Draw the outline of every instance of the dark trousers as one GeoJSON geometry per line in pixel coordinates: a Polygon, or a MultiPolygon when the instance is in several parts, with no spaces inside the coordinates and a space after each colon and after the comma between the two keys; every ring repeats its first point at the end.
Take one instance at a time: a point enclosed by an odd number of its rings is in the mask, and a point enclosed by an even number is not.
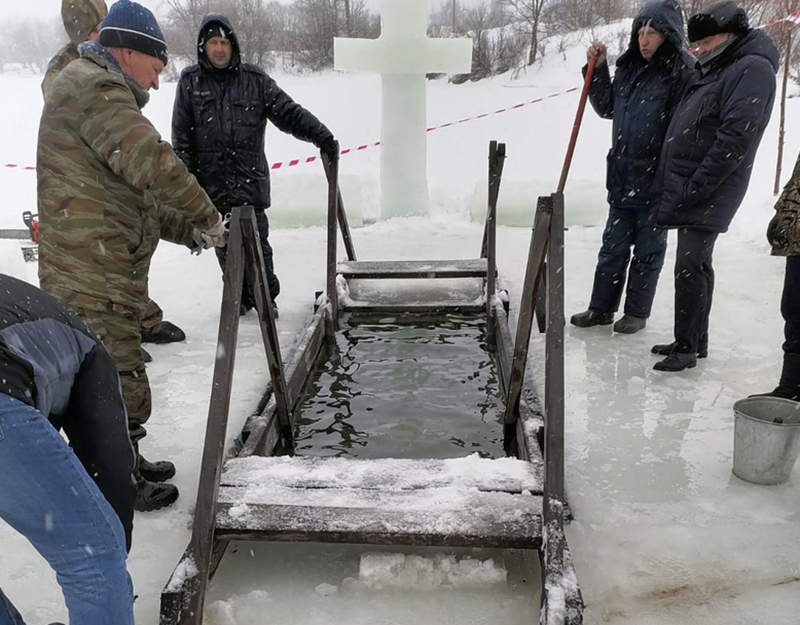
{"type": "Polygon", "coordinates": [[[785,340],[783,347],[784,353],[800,355],[800,256],[791,256],[786,258],[786,263],[784,283],[781,304],[781,313],[785,322],[784,329],[785,340]]]}
{"type": "Polygon", "coordinates": [[[589,308],[598,312],[617,312],[628,275],[624,314],[647,319],[650,315],[660,273],[663,266],[667,245],[667,231],[652,226],[649,222],[649,207],[619,208],[612,206],[603,235],[589,308]]]}
{"type": "Polygon", "coordinates": [[[683,353],[697,353],[699,347],[707,345],[709,320],[713,296],[715,274],[712,263],[713,250],[719,233],[689,228],[678,229],[675,269],[674,335],[677,343],[676,351],[683,353]]]}
{"type": "MultiPolygon", "coordinates": [[[[280,293],[280,283],[274,271],[273,256],[273,251],[269,242],[269,223],[264,209],[256,209],[255,214],[258,232],[266,274],[269,293],[273,303],[280,293]]],[[[242,297],[242,303],[247,307],[252,309],[255,305],[255,299],[253,287],[249,279],[245,274],[242,297]]],[[[223,247],[216,247],[215,251],[220,266],[224,273],[226,262],[227,246],[223,247]]]]}

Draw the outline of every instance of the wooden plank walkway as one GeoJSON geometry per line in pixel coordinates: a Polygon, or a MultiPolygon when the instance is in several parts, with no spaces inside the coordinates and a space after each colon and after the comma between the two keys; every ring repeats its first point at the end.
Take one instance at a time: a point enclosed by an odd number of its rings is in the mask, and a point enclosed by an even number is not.
{"type": "Polygon", "coordinates": [[[486,258],[481,259],[420,261],[347,261],[339,262],[337,266],[337,273],[348,279],[424,279],[467,278],[486,278],[488,269],[488,263],[486,258]]]}
{"type": "Polygon", "coordinates": [[[487,459],[472,456],[467,458],[410,460],[402,459],[361,460],[330,457],[284,457],[233,458],[225,465],[218,496],[216,536],[231,540],[301,541],[535,549],[541,545],[542,485],[542,465],[509,458],[487,459]]]}

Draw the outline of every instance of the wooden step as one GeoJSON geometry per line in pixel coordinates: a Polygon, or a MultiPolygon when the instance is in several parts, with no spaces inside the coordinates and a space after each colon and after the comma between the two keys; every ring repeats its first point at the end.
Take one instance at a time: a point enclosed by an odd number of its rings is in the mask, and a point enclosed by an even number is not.
{"type": "Polygon", "coordinates": [[[232,458],[225,463],[219,485],[243,487],[268,485],[299,489],[352,488],[357,489],[412,490],[447,487],[473,488],[478,490],[517,493],[527,490],[535,494],[543,494],[543,472],[541,464],[528,462],[512,458],[490,459],[474,454],[468,457],[444,459],[358,459],[329,456],[289,456],[232,458]]]}
{"type": "Polygon", "coordinates": [[[415,460],[388,459],[360,460],[329,457],[253,457],[231,460],[226,464],[219,491],[215,535],[219,538],[243,540],[298,541],[538,549],[541,543],[542,483],[541,466],[514,459],[484,459],[473,456],[459,459],[415,460]]]}
{"type": "Polygon", "coordinates": [[[348,279],[433,279],[456,278],[485,278],[488,270],[488,264],[486,259],[472,259],[468,260],[399,261],[344,261],[337,264],[337,273],[348,279]]]}

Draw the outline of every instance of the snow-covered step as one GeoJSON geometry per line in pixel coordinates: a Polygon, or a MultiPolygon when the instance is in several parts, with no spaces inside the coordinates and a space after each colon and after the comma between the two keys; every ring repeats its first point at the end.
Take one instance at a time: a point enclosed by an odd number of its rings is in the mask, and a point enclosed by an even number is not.
{"type": "Polygon", "coordinates": [[[253,456],[231,459],[224,464],[220,485],[259,488],[266,486],[281,486],[298,489],[352,488],[356,489],[409,490],[449,487],[470,488],[485,491],[502,491],[514,493],[526,491],[536,494],[543,493],[543,472],[541,464],[510,458],[489,459],[473,454],[467,457],[443,459],[358,459],[342,457],[307,456],[277,456],[271,457],[253,456]]]}
{"type": "Polygon", "coordinates": [[[237,540],[303,541],[515,548],[538,548],[541,543],[542,484],[541,467],[515,459],[485,459],[474,457],[440,460],[404,460],[394,459],[362,460],[316,457],[253,457],[231,460],[226,465],[219,490],[215,534],[218,538],[237,540]]]}
{"type": "Polygon", "coordinates": [[[443,278],[475,278],[486,277],[488,270],[488,264],[486,259],[471,259],[467,260],[411,261],[344,261],[337,264],[337,273],[348,279],[410,279],[443,278]]]}

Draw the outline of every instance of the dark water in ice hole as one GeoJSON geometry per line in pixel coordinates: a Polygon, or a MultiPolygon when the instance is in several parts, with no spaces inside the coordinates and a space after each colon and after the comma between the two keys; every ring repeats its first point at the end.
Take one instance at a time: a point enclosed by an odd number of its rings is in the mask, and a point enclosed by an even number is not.
{"type": "Polygon", "coordinates": [[[440,317],[434,322],[392,324],[393,317],[387,317],[379,324],[343,324],[337,336],[337,352],[325,361],[308,384],[294,417],[298,428],[296,449],[299,454],[324,456],[343,455],[362,458],[433,458],[462,457],[476,452],[485,457],[503,457],[501,416],[502,406],[495,364],[487,348],[485,319],[471,316],[448,315],[440,317]]]}

